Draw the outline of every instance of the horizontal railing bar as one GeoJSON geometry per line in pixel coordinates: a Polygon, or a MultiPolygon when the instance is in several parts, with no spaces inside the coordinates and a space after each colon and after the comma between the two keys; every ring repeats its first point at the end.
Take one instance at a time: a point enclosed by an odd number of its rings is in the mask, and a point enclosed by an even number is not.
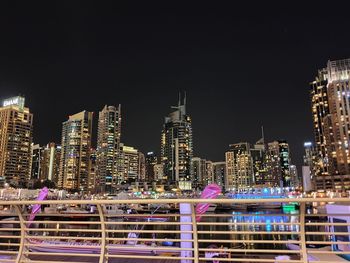
{"type": "Polygon", "coordinates": [[[57,221],[53,220],[51,221],[43,220],[27,221],[29,220],[23,222],[27,223],[31,223],[44,224],[70,224],[93,225],[97,225],[102,223],[99,221],[57,221]]]}
{"type": "Polygon", "coordinates": [[[192,225],[192,222],[155,222],[157,221],[149,222],[145,222],[141,221],[135,222],[129,222],[125,221],[127,222],[105,222],[106,225],[192,225]]]}
{"type": "Polygon", "coordinates": [[[108,255],[108,258],[122,258],[139,259],[163,259],[178,260],[185,259],[190,260],[194,260],[194,257],[189,257],[171,256],[160,256],[162,255],[157,256],[141,255],[143,256],[135,255],[108,255]]]}
{"type": "Polygon", "coordinates": [[[193,233],[193,231],[187,230],[189,231],[173,230],[156,230],[158,231],[150,230],[135,230],[131,229],[129,230],[126,229],[122,230],[106,230],[107,233],[131,233],[129,232],[138,233],[180,233],[193,233]]]}
{"type": "Polygon", "coordinates": [[[25,255],[49,256],[60,256],[64,255],[72,257],[99,257],[99,254],[88,254],[69,252],[60,253],[54,252],[37,252],[31,251],[33,252],[25,251],[22,253],[25,255]]]}
{"type": "Polygon", "coordinates": [[[242,252],[247,253],[245,252],[262,253],[285,253],[296,254],[300,254],[300,251],[298,250],[279,250],[261,249],[239,249],[213,248],[200,248],[197,250],[205,252],[213,251],[214,252],[242,252]]]}
{"type": "MultiPolygon", "coordinates": [[[[246,216],[248,217],[253,215],[251,214],[223,214],[217,213],[219,214],[213,213],[214,214],[207,213],[209,214],[203,214],[200,216],[205,217],[215,217],[217,215],[224,217],[237,217],[246,216]]],[[[263,213],[259,214],[254,214],[254,216],[260,217],[258,216],[269,217],[280,216],[291,217],[296,216],[294,217],[299,217],[299,214],[272,214],[263,213]]]]}
{"type": "Polygon", "coordinates": [[[73,236],[26,236],[26,238],[33,239],[40,239],[38,240],[45,239],[68,239],[72,240],[76,239],[93,240],[101,240],[101,237],[89,237],[73,236]]]}
{"type": "Polygon", "coordinates": [[[128,238],[111,238],[107,237],[106,240],[109,241],[127,241],[131,240],[138,241],[166,241],[181,242],[179,241],[186,242],[192,242],[195,240],[191,239],[180,239],[162,238],[128,238]]]}
{"type": "Polygon", "coordinates": [[[100,233],[103,231],[99,229],[68,229],[58,228],[60,229],[52,228],[25,228],[26,231],[43,232],[81,232],[86,233],[91,232],[96,233],[100,233]]]}
{"type": "MultiPolygon", "coordinates": [[[[148,250],[152,249],[157,251],[158,250],[177,251],[185,250],[188,251],[193,251],[194,249],[193,248],[189,248],[171,247],[172,246],[166,247],[159,247],[143,246],[145,247],[140,246],[134,247],[136,246],[122,246],[123,249],[131,249],[144,250],[148,250]]],[[[45,243],[43,244],[26,244],[26,247],[30,248],[31,247],[56,247],[61,245],[59,244],[49,244],[45,243]]],[[[68,242],[67,247],[72,248],[100,248],[101,246],[100,244],[96,245],[78,245],[80,246],[69,244],[68,242]]],[[[113,244],[108,244],[110,245],[106,245],[106,248],[112,249],[114,248],[118,248],[118,243],[117,245],[116,243],[114,247],[113,244]]],[[[51,253],[49,252],[39,252],[42,253],[51,253]]],[[[64,254],[67,252],[62,252],[60,253],[64,254]]]]}
{"type": "MultiPolygon", "coordinates": [[[[214,241],[218,243],[266,243],[290,244],[291,241],[289,240],[283,240],[285,241],[279,240],[236,240],[232,239],[230,240],[212,239],[199,239],[198,242],[201,243],[209,243],[214,241]]],[[[293,242],[294,243],[300,244],[302,242],[294,239],[293,242]]]]}
{"type": "MultiPolygon", "coordinates": [[[[34,216],[39,217],[88,217],[86,216],[93,217],[97,217],[100,215],[93,213],[85,213],[79,214],[81,213],[73,214],[63,214],[59,213],[55,214],[38,213],[34,216]]],[[[30,214],[23,214],[23,216],[30,216],[30,214]]]]}
{"type": "Polygon", "coordinates": [[[310,253],[317,254],[335,254],[335,255],[339,254],[343,254],[345,255],[350,254],[350,251],[326,251],[312,250],[307,251],[310,253]]]}
{"type": "MultiPolygon", "coordinates": [[[[151,222],[145,221],[147,222],[139,221],[135,221],[109,222],[108,221],[104,223],[107,225],[137,225],[141,224],[146,225],[190,225],[193,223],[189,222],[165,222],[149,221],[151,222]]],[[[63,224],[68,225],[72,224],[91,225],[98,225],[102,223],[98,221],[91,221],[93,222],[85,221],[37,221],[24,221],[27,222],[42,224],[63,224]]]]}
{"type": "Polygon", "coordinates": [[[239,222],[235,223],[235,222],[201,222],[197,222],[197,225],[250,225],[248,226],[257,225],[299,225],[301,224],[296,222],[294,223],[289,223],[287,222],[283,223],[279,222],[263,223],[255,223],[239,222]]]}
{"type": "MultiPolygon", "coordinates": [[[[188,251],[194,251],[194,249],[192,248],[188,248],[174,247],[168,246],[164,247],[154,246],[156,247],[148,246],[143,246],[145,247],[140,246],[134,247],[136,246],[123,246],[123,249],[134,249],[136,248],[138,250],[149,250],[151,249],[155,251],[161,250],[174,251],[179,251],[183,250],[188,251]]],[[[106,247],[111,249],[116,248],[111,245],[107,245],[106,247]]]]}
{"type": "Polygon", "coordinates": [[[232,231],[234,230],[228,231],[218,231],[215,230],[211,231],[197,231],[198,234],[248,234],[255,235],[253,234],[276,235],[280,235],[293,234],[297,235],[301,233],[300,232],[284,231],[269,231],[271,232],[265,231],[232,231]]]}
{"type": "Polygon", "coordinates": [[[297,203],[332,202],[349,202],[349,198],[288,198],[266,199],[200,199],[137,199],[115,200],[70,200],[66,199],[62,200],[12,200],[3,201],[5,200],[0,200],[0,205],[20,205],[43,204],[72,204],[70,205],[84,204],[88,205],[95,204],[132,204],[136,203],[141,204],[166,204],[173,203],[171,204],[188,203],[216,203],[227,204],[266,203],[290,203],[294,202],[297,203]]]}
{"type": "Polygon", "coordinates": [[[350,226],[350,223],[337,223],[323,222],[325,223],[321,222],[306,222],[305,225],[308,226],[350,226]]]}
{"type": "Polygon", "coordinates": [[[350,235],[350,232],[333,232],[335,233],[327,232],[307,232],[304,234],[309,235],[350,235]]]}
{"type": "MultiPolygon", "coordinates": [[[[21,260],[21,263],[45,263],[43,262],[48,263],[62,263],[62,261],[48,261],[47,259],[39,260],[35,259],[37,260],[32,260],[28,259],[30,260],[21,260]]],[[[69,263],[84,263],[81,261],[69,261],[69,263]]]]}
{"type": "Polygon", "coordinates": [[[11,255],[13,254],[16,255],[19,253],[16,251],[1,251],[0,249],[0,254],[4,255],[8,254],[12,254],[11,255]]]}
{"type": "MultiPolygon", "coordinates": [[[[251,258],[221,258],[218,260],[225,262],[251,262],[253,261],[254,263],[257,262],[264,262],[268,263],[269,262],[274,263],[277,261],[274,259],[269,259],[251,258]]],[[[279,263],[284,263],[282,262],[289,263],[303,263],[303,261],[299,260],[294,260],[291,259],[287,260],[278,260],[279,263]]],[[[213,259],[211,258],[204,258],[200,257],[199,260],[202,261],[209,261],[213,259]]]]}
{"type": "Polygon", "coordinates": [[[20,246],[20,244],[18,243],[0,243],[0,246],[20,246]]]}
{"type": "Polygon", "coordinates": [[[350,241],[307,241],[304,243],[309,244],[331,244],[329,245],[336,244],[350,244],[350,241]]]}

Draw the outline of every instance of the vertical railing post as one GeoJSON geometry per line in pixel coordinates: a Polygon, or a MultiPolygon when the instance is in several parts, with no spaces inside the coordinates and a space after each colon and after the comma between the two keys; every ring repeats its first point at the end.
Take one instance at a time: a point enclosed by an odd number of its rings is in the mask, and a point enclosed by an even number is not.
{"type": "Polygon", "coordinates": [[[305,220],[305,216],[306,206],[304,201],[301,201],[300,204],[300,210],[299,214],[300,220],[300,240],[301,244],[300,245],[301,251],[301,256],[302,260],[304,263],[308,263],[308,258],[306,245],[305,220]]]}
{"type": "Polygon", "coordinates": [[[198,263],[199,261],[199,252],[198,247],[199,249],[198,239],[197,224],[195,208],[194,204],[192,202],[191,206],[192,222],[193,240],[194,258],[194,263],[198,263]]]}
{"type": "Polygon", "coordinates": [[[105,218],[101,204],[96,204],[100,219],[101,231],[101,241],[100,248],[101,246],[100,255],[99,263],[105,263],[107,262],[106,257],[106,231],[105,218]]]}
{"type": "Polygon", "coordinates": [[[24,254],[25,248],[25,236],[26,232],[25,228],[26,228],[25,220],[23,216],[20,208],[18,205],[14,205],[17,215],[19,219],[21,231],[21,235],[19,247],[18,254],[15,262],[18,263],[19,263],[25,258],[24,254]]]}
{"type": "Polygon", "coordinates": [[[181,221],[180,228],[180,237],[181,241],[180,242],[181,254],[182,260],[181,258],[181,263],[190,263],[193,261],[189,258],[193,258],[193,250],[192,252],[193,246],[193,241],[184,241],[187,240],[191,239],[193,240],[193,225],[192,214],[193,209],[190,203],[181,203],[179,204],[180,216],[180,223],[181,221]]]}

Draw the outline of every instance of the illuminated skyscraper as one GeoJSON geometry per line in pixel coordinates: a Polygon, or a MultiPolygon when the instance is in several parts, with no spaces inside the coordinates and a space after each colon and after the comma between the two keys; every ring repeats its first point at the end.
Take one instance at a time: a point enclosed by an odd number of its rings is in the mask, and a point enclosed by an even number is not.
{"type": "Polygon", "coordinates": [[[142,155],[137,149],[133,147],[127,146],[121,143],[120,145],[121,151],[121,156],[122,160],[121,171],[123,181],[121,182],[136,182],[140,181],[140,173],[144,173],[144,158],[140,161],[140,156],[142,158],[143,153],[142,155]]]}
{"type": "Polygon", "coordinates": [[[41,176],[41,166],[43,162],[43,148],[38,144],[33,145],[33,143],[31,148],[32,150],[31,173],[30,180],[39,180],[41,176]]]}
{"type": "Polygon", "coordinates": [[[106,105],[99,114],[97,148],[97,175],[98,184],[100,187],[99,191],[104,191],[111,192],[114,185],[122,183],[122,179],[120,174],[118,174],[119,167],[121,164],[120,148],[121,130],[121,106],[115,107],[106,105]]]}
{"type": "Polygon", "coordinates": [[[145,155],[141,152],[139,150],[138,155],[138,181],[141,182],[145,182],[145,177],[146,179],[145,174],[146,174],[145,167],[145,155]]]}
{"type": "Polygon", "coordinates": [[[82,111],[82,112],[69,116],[69,119],[63,123],[62,132],[62,142],[61,144],[62,148],[61,152],[60,169],[58,185],[61,188],[75,190],[81,190],[85,191],[88,190],[89,182],[89,177],[90,167],[89,169],[91,142],[92,126],[93,114],[92,112],[82,111]]]}
{"type": "Polygon", "coordinates": [[[30,177],[31,171],[31,158],[32,160],[31,151],[32,138],[33,122],[33,115],[25,105],[25,98],[18,96],[3,101],[3,105],[0,109],[0,176],[5,182],[12,183],[19,186],[25,187],[30,177]]]}
{"type": "Polygon", "coordinates": [[[177,186],[181,189],[192,189],[191,161],[193,154],[193,149],[192,128],[191,119],[186,112],[186,96],[181,102],[181,95],[177,106],[171,108],[176,109],[166,117],[162,132],[161,141],[161,161],[164,166],[164,173],[167,179],[168,184],[177,186]]]}
{"type": "Polygon", "coordinates": [[[48,180],[52,181],[57,185],[58,180],[59,176],[59,170],[61,154],[61,146],[52,142],[48,144],[47,144],[45,148],[43,148],[43,155],[41,167],[41,174],[40,179],[43,180],[48,180]]]}
{"type": "Polygon", "coordinates": [[[197,187],[202,188],[206,186],[207,184],[207,182],[205,181],[207,173],[206,167],[207,168],[206,164],[206,160],[198,157],[193,157],[192,160],[192,166],[193,182],[193,187],[197,187]]]}
{"type": "Polygon", "coordinates": [[[269,186],[276,187],[276,186],[281,187],[287,187],[291,186],[290,165],[290,159],[289,146],[287,142],[282,140],[275,141],[268,143],[268,147],[267,170],[268,168],[267,175],[265,181],[269,186]]]}
{"type": "Polygon", "coordinates": [[[42,181],[49,180],[53,182],[57,185],[57,181],[59,176],[59,165],[61,154],[61,147],[56,145],[54,143],[50,143],[45,146],[35,145],[32,146],[32,157],[31,174],[31,178],[30,178],[33,182],[38,181],[42,181]]]}
{"type": "Polygon", "coordinates": [[[156,154],[153,152],[149,152],[146,154],[145,165],[145,180],[148,182],[152,182],[154,179],[155,181],[154,170],[154,164],[155,166],[158,162],[158,159],[156,154]]]}
{"type": "Polygon", "coordinates": [[[232,144],[231,143],[229,151],[225,153],[226,169],[226,182],[225,184],[227,189],[236,189],[243,188],[252,187],[254,183],[254,177],[253,160],[251,154],[250,148],[251,148],[250,144],[246,142],[240,142],[242,143],[232,144]]]}
{"type": "Polygon", "coordinates": [[[223,191],[225,189],[226,173],[226,162],[213,162],[213,171],[214,179],[215,183],[221,187],[223,191]]]}
{"type": "Polygon", "coordinates": [[[319,71],[319,74],[311,84],[311,98],[312,106],[317,157],[317,164],[320,171],[316,176],[316,185],[318,189],[350,189],[350,154],[349,150],[350,136],[350,87],[349,83],[350,79],[350,59],[342,59],[344,60],[328,61],[327,67],[319,71]]]}

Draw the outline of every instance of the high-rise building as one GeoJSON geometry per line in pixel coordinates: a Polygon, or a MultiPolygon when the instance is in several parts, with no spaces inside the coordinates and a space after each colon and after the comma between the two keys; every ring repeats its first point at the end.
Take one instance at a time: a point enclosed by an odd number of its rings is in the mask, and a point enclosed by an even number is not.
{"type": "Polygon", "coordinates": [[[18,96],[4,100],[1,108],[0,106],[0,177],[2,177],[2,181],[8,182],[21,187],[25,187],[31,175],[31,162],[32,158],[31,151],[33,124],[33,115],[27,107],[25,107],[25,98],[18,96]]]}
{"type": "Polygon", "coordinates": [[[162,164],[156,164],[153,166],[154,172],[153,171],[154,175],[154,181],[160,181],[164,180],[164,168],[162,164]]]}
{"type": "Polygon", "coordinates": [[[202,178],[202,182],[203,186],[201,187],[205,187],[205,186],[215,182],[214,179],[214,175],[213,162],[209,160],[206,160],[205,163],[205,169],[204,178],[202,178]]]}
{"type": "Polygon", "coordinates": [[[52,142],[48,144],[43,149],[42,158],[41,169],[40,180],[49,180],[53,182],[57,185],[59,176],[59,170],[61,154],[61,146],[52,142]]]}
{"type": "Polygon", "coordinates": [[[32,146],[32,154],[31,177],[32,184],[36,181],[44,181],[48,180],[53,182],[57,184],[59,173],[59,164],[61,152],[61,147],[56,145],[54,143],[50,143],[45,146],[41,146],[38,144],[32,146]]]}
{"type": "Polygon", "coordinates": [[[89,169],[89,177],[88,190],[90,190],[92,192],[100,191],[101,190],[100,183],[97,177],[97,154],[96,149],[92,148],[90,150],[89,169]]]}
{"type": "Polygon", "coordinates": [[[82,112],[69,116],[69,119],[63,123],[62,130],[62,135],[60,169],[58,185],[59,187],[70,190],[80,190],[84,191],[88,190],[89,182],[89,174],[90,170],[89,166],[90,160],[91,138],[92,130],[93,112],[82,111],[82,112]]]}
{"type": "Polygon", "coordinates": [[[105,105],[103,109],[99,113],[98,129],[97,142],[97,161],[96,159],[98,183],[100,187],[99,191],[104,191],[111,192],[114,185],[122,183],[122,179],[121,174],[118,173],[121,162],[120,150],[121,128],[121,106],[119,105],[118,107],[105,105]]]}
{"type": "Polygon", "coordinates": [[[287,187],[291,186],[290,167],[289,169],[290,163],[290,159],[289,146],[287,142],[283,140],[278,140],[280,141],[275,141],[268,143],[268,150],[267,167],[268,171],[265,180],[268,185],[274,187],[278,186],[279,187],[287,187]]]}
{"type": "Polygon", "coordinates": [[[161,141],[161,161],[164,166],[164,172],[169,185],[175,185],[184,190],[188,190],[192,188],[191,161],[193,154],[193,146],[192,129],[191,118],[186,112],[186,96],[182,101],[180,95],[178,106],[172,107],[175,110],[166,117],[162,132],[161,141]]]}
{"type": "Polygon", "coordinates": [[[201,188],[205,187],[208,183],[206,180],[207,171],[206,168],[207,168],[206,163],[207,161],[204,159],[197,157],[193,157],[192,160],[192,166],[193,172],[192,170],[193,178],[193,187],[197,188],[197,187],[201,188]]]}
{"type": "Polygon", "coordinates": [[[296,165],[292,165],[292,163],[289,167],[290,179],[290,186],[293,187],[299,187],[301,185],[300,182],[298,175],[298,174],[297,170],[296,165]]]}
{"type": "Polygon", "coordinates": [[[344,60],[328,61],[327,67],[319,71],[319,74],[311,84],[311,97],[316,147],[318,161],[317,162],[320,172],[316,173],[317,189],[350,189],[350,154],[349,150],[350,136],[350,99],[350,87],[349,83],[350,79],[350,59],[342,59],[344,60]]]}
{"type": "Polygon", "coordinates": [[[138,151],[138,181],[141,182],[145,182],[146,177],[145,176],[146,172],[145,167],[145,156],[142,152],[138,151]]]}
{"type": "Polygon", "coordinates": [[[221,186],[221,187],[224,191],[225,187],[226,177],[226,162],[213,162],[213,168],[214,180],[217,185],[221,186]]]}
{"type": "Polygon", "coordinates": [[[254,184],[254,175],[253,162],[250,149],[251,147],[249,143],[245,142],[235,144],[231,144],[229,151],[225,153],[226,171],[226,189],[235,189],[252,187],[254,184]]]}
{"type": "Polygon", "coordinates": [[[120,145],[121,149],[121,153],[122,163],[121,169],[123,182],[129,182],[129,183],[133,182],[137,182],[139,179],[140,166],[139,157],[139,150],[133,147],[127,146],[121,143],[120,145]]]}
{"type": "Polygon", "coordinates": [[[33,180],[40,180],[41,174],[41,166],[43,162],[43,148],[38,144],[33,145],[32,143],[32,153],[31,170],[31,174],[30,179],[33,180]]]}
{"type": "Polygon", "coordinates": [[[329,115],[328,93],[327,88],[327,69],[323,69],[318,71],[318,73],[314,81],[310,83],[311,88],[310,93],[312,107],[314,134],[316,145],[317,157],[319,164],[320,173],[324,174],[328,174],[329,170],[329,163],[327,159],[327,150],[325,138],[325,132],[329,132],[325,128],[325,117],[329,115]]]}
{"type": "Polygon", "coordinates": [[[154,164],[155,166],[158,162],[158,159],[156,154],[153,152],[149,152],[146,154],[145,165],[145,173],[146,171],[145,180],[148,182],[152,182],[155,180],[154,171],[154,164]]]}
{"type": "Polygon", "coordinates": [[[252,158],[253,166],[253,176],[255,185],[258,186],[265,185],[265,178],[267,174],[266,159],[266,152],[264,140],[264,136],[250,148],[250,153],[252,158]]]}

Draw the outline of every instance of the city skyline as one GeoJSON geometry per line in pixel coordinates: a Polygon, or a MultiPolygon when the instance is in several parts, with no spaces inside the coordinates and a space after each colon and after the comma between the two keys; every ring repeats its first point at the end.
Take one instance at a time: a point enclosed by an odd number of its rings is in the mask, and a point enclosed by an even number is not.
{"type": "MultiPolygon", "coordinates": [[[[342,10],[327,14],[327,23],[319,24],[318,10],[323,8],[303,6],[303,11],[292,7],[287,10],[277,6],[266,12],[232,13],[230,8],[202,5],[198,10],[190,6],[186,9],[159,7],[153,10],[150,6],[137,7],[117,6],[104,7],[72,4],[69,11],[64,5],[53,8],[58,13],[42,12],[33,5],[21,8],[8,6],[3,8],[0,50],[2,59],[0,63],[0,100],[20,94],[25,95],[28,106],[34,114],[34,142],[43,145],[53,141],[59,143],[61,124],[70,114],[84,110],[98,112],[103,105],[123,105],[123,142],[136,147],[143,152],[154,151],[159,154],[159,135],[168,106],[175,104],[178,91],[186,90],[188,95],[188,111],[193,119],[194,141],[194,156],[219,161],[224,159],[223,153],[230,144],[242,141],[254,142],[260,138],[260,126],[264,126],[267,140],[284,139],[289,142],[292,160],[299,168],[302,163],[303,142],[313,140],[312,115],[310,111],[309,84],[318,69],[322,68],[328,59],[334,60],[348,57],[350,53],[344,28],[348,21],[348,16],[340,14],[342,10]],[[328,36],[319,41],[316,36],[323,36],[326,31],[328,36]],[[141,137],[138,130],[146,126],[141,137]],[[207,119],[211,120],[212,125],[207,125],[207,119]]],[[[93,131],[96,135],[97,125],[95,120],[93,131]]]]}

